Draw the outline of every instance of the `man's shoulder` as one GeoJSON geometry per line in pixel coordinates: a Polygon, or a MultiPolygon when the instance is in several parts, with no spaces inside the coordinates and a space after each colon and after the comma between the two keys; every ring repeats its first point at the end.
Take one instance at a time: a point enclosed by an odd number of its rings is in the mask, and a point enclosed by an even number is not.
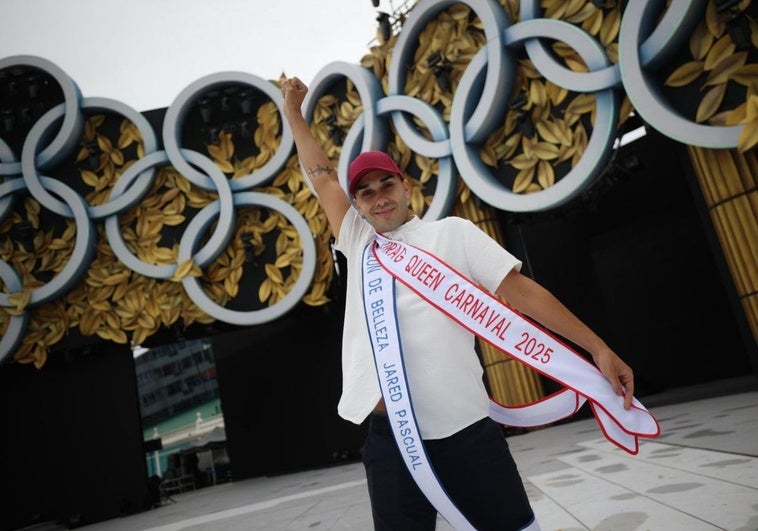
{"type": "Polygon", "coordinates": [[[473,226],[472,222],[464,218],[459,217],[450,215],[434,221],[425,222],[430,226],[435,227],[444,228],[448,230],[453,229],[464,228],[468,226],[473,226]]]}
{"type": "Polygon", "coordinates": [[[453,224],[468,223],[468,220],[467,220],[458,216],[451,215],[435,220],[430,220],[422,219],[422,223],[426,225],[444,225],[453,224]]]}

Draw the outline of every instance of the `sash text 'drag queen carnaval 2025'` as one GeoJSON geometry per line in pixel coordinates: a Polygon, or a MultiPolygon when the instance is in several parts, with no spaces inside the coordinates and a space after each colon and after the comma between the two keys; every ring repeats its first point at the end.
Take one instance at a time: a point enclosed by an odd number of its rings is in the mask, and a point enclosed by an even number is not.
{"type": "Polygon", "coordinates": [[[616,395],[610,382],[594,365],[546,331],[506,305],[436,257],[418,248],[378,235],[372,247],[375,259],[389,274],[468,330],[500,351],[561,384],[563,389],[537,402],[515,407],[506,407],[491,400],[490,417],[503,424],[525,427],[543,425],[574,414],[587,399],[605,437],[620,448],[634,455],[639,451],[638,438],[654,438],[660,436],[660,427],[657,421],[635,397],[630,410],[624,410],[622,397],[616,395]]]}

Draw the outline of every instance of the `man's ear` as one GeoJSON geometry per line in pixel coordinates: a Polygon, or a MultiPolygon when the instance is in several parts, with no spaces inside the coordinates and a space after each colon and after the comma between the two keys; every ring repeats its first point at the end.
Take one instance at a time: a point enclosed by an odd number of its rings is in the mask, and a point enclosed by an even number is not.
{"type": "Polygon", "coordinates": [[[406,195],[410,198],[411,188],[411,184],[408,178],[406,177],[402,177],[402,183],[404,187],[406,195]]]}

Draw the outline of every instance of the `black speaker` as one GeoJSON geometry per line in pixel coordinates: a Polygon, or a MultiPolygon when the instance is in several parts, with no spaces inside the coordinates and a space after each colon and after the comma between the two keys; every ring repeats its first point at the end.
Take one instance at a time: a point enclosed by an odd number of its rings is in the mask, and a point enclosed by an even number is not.
{"type": "Polygon", "coordinates": [[[151,439],[143,442],[143,448],[145,453],[148,453],[158,451],[162,449],[162,441],[161,437],[156,439],[151,439]]]}

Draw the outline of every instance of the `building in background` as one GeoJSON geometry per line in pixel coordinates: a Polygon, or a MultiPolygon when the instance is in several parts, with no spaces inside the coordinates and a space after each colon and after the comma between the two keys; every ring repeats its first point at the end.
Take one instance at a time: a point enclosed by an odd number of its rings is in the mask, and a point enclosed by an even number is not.
{"type": "Polygon", "coordinates": [[[211,340],[203,338],[162,345],[150,349],[134,348],[135,367],[141,418],[146,451],[146,463],[149,476],[160,476],[178,491],[196,488],[228,479],[228,460],[225,447],[226,437],[216,372],[215,360],[211,340]]]}

